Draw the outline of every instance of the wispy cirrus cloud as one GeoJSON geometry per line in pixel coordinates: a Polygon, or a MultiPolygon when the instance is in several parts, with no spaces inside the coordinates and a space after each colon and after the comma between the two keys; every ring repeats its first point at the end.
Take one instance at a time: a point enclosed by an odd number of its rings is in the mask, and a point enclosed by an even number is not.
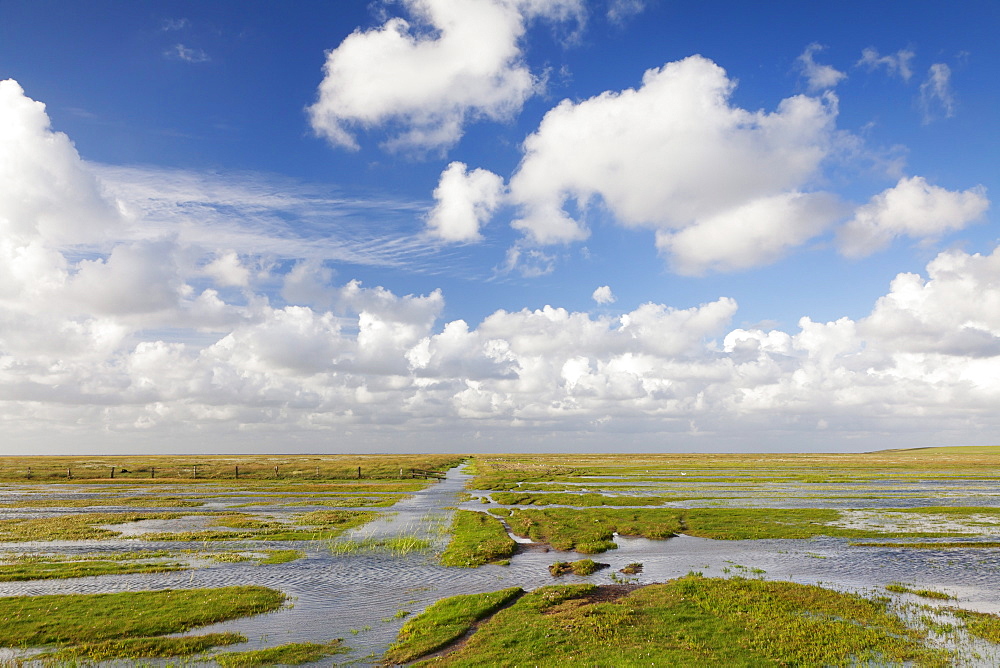
{"type": "Polygon", "coordinates": [[[817,43],[811,43],[798,58],[797,62],[810,90],[817,91],[835,87],[838,83],[848,76],[844,73],[829,65],[821,64],[815,61],[814,55],[826,47],[817,43]]]}
{"type": "Polygon", "coordinates": [[[180,18],[167,18],[162,20],[160,24],[160,30],[163,32],[171,32],[184,29],[190,26],[190,21],[186,18],[182,17],[180,18]]]}
{"type": "Polygon", "coordinates": [[[923,120],[926,125],[939,117],[950,118],[954,115],[956,104],[951,82],[951,68],[945,63],[935,63],[930,66],[927,77],[920,87],[920,105],[923,112],[923,120]]]}
{"type": "Polygon", "coordinates": [[[163,52],[164,57],[169,59],[181,61],[194,64],[199,63],[209,62],[211,59],[207,53],[201,49],[189,47],[178,42],[163,52]]]}
{"type": "Polygon", "coordinates": [[[133,218],[142,220],[142,225],[132,227],[129,233],[132,239],[174,235],[182,242],[208,248],[228,248],[240,253],[264,254],[280,259],[308,259],[409,268],[417,271],[438,263],[432,260],[441,249],[419,234],[430,203],[388,198],[373,193],[370,198],[345,196],[335,189],[317,184],[307,184],[271,174],[241,172],[224,174],[139,166],[116,166],[88,163],[108,191],[121,201],[133,218]]]}
{"type": "Polygon", "coordinates": [[[912,77],[913,73],[911,63],[916,53],[909,49],[901,49],[894,54],[882,55],[873,47],[868,47],[863,50],[861,59],[854,65],[858,67],[866,67],[870,72],[883,67],[889,74],[898,76],[907,83],[912,77]]]}

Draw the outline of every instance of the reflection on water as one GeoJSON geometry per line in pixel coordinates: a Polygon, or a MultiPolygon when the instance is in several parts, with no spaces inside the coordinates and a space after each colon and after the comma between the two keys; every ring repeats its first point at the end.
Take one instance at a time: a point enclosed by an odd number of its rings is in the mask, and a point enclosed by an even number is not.
{"type": "MultiPolygon", "coordinates": [[[[546,551],[539,546],[527,546],[506,566],[489,565],[475,569],[444,568],[434,561],[434,552],[442,548],[446,537],[442,532],[469,476],[453,469],[445,480],[396,504],[378,520],[349,532],[342,539],[382,538],[408,534],[431,539],[434,549],[402,556],[379,553],[332,554],[322,542],[252,542],[250,550],[299,548],[308,556],[288,564],[258,565],[254,562],[212,563],[192,571],[25,582],[0,583],[0,595],[127,591],[257,584],[282,590],[293,598],[293,605],[273,613],[201,628],[192,633],[236,631],[248,636],[250,643],[230,649],[253,649],[290,642],[321,642],[340,637],[353,652],[347,657],[374,664],[404,622],[398,611],[417,613],[436,600],[456,594],[484,592],[517,585],[528,590],[554,582],[546,567],[554,561],[578,559],[579,555],[546,551]]],[[[663,541],[616,537],[619,549],[591,557],[612,567],[587,578],[568,574],[558,581],[610,583],[609,575],[633,561],[644,564],[643,573],[627,577],[642,584],[663,581],[697,571],[709,576],[767,577],[854,591],[884,593],[884,585],[897,580],[957,595],[961,607],[1000,614],[1000,551],[968,549],[913,550],[890,548],[849,546],[846,539],[719,541],[682,536],[663,541]]],[[[248,543],[158,543],[126,538],[110,541],[85,541],[2,545],[9,553],[30,551],[75,553],[156,549],[248,549],[248,543]]],[[[209,519],[195,515],[182,520],[152,520],[136,523],[138,529],[190,528],[209,519]]],[[[921,506],[937,491],[911,482],[905,488],[923,494],[921,506]]],[[[259,506],[268,512],[303,512],[303,507],[259,506]]],[[[748,494],[728,501],[761,506],[761,499],[748,494]]],[[[786,497],[784,507],[805,507],[805,500],[786,497]]],[[[866,502],[865,507],[901,506],[899,497],[890,503],[866,502]]],[[[840,507],[837,501],[818,503],[812,498],[808,506],[840,507]]],[[[979,492],[995,501],[998,489],[988,488],[979,492]]],[[[81,487],[58,492],[79,499],[81,487]]],[[[461,505],[471,510],[483,510],[479,502],[461,505]]],[[[950,491],[968,488],[948,484],[950,491]]],[[[12,491],[3,496],[25,498],[12,491]]],[[[288,499],[275,497],[276,505],[288,499]]],[[[962,521],[981,521],[966,516],[962,521]]],[[[886,492],[882,482],[877,493],[886,492]]]]}

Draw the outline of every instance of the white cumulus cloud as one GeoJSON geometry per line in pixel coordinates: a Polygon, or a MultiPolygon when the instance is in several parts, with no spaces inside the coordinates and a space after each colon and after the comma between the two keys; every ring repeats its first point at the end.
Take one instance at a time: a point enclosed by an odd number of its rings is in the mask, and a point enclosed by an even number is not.
{"type": "Polygon", "coordinates": [[[436,204],[428,217],[428,232],[433,236],[449,242],[469,242],[481,239],[480,228],[487,223],[502,201],[505,190],[502,177],[483,169],[478,169],[468,172],[466,164],[452,161],[441,175],[439,183],[433,194],[436,204]]]}
{"type": "Polygon", "coordinates": [[[52,131],[44,104],[27,97],[19,84],[13,80],[0,81],[0,212],[0,235],[17,246],[39,240],[56,244],[71,243],[99,243],[122,224],[122,219],[117,203],[105,194],[101,184],[85,166],[69,138],[64,133],[52,131]]]}
{"type": "Polygon", "coordinates": [[[592,294],[592,299],[599,304],[609,304],[613,303],[617,300],[610,287],[606,285],[596,288],[592,294]]]}
{"type": "Polygon", "coordinates": [[[827,193],[810,193],[790,192],[751,201],[744,205],[701,220],[698,225],[692,225],[673,233],[657,231],[657,246],[672,259],[672,268],[678,273],[688,275],[701,275],[711,271],[731,271],[749,268],[773,261],[781,257],[791,248],[798,246],[822,232],[842,213],[843,207],[837,197],[827,193]]]}
{"type": "Polygon", "coordinates": [[[393,136],[386,144],[389,149],[445,149],[458,141],[467,122],[483,118],[498,120],[510,118],[539,87],[539,81],[524,62],[520,44],[527,21],[538,16],[560,21],[583,15],[580,0],[462,0],[406,0],[402,1],[412,20],[396,17],[369,31],[357,30],[328,53],[316,103],[308,108],[313,129],[332,143],[350,149],[359,148],[352,129],[390,125],[393,136]]]}
{"type": "MultiPolygon", "coordinates": [[[[1000,248],[988,254],[940,252],[921,273],[899,273],[865,317],[817,321],[805,316],[792,328],[734,327],[738,304],[728,296],[684,308],[651,301],[626,312],[593,314],[554,306],[489,313],[481,322],[446,321],[442,291],[405,295],[350,279],[334,282],[334,273],[318,256],[298,254],[277,271],[234,233],[205,233],[194,242],[178,219],[156,214],[170,203],[151,196],[128,201],[126,217],[65,136],[51,130],[44,108],[7,81],[0,85],[1,140],[0,219],[0,413],[6,450],[76,448],[297,449],[325,441],[375,449],[453,447],[467,432],[549,447],[554,435],[603,448],[617,434],[642,447],[688,447],[705,442],[751,448],[773,445],[802,449],[849,442],[869,447],[948,441],[990,442],[1000,424],[1000,248]],[[285,304],[271,304],[279,285],[285,304]]],[[[730,108],[726,78],[702,59],[669,74],[687,79],[678,90],[704,92],[694,110],[661,109],[671,130],[630,136],[640,115],[618,125],[621,158],[639,156],[666,186],[667,195],[628,190],[623,181],[591,189],[583,171],[567,176],[568,196],[598,195],[628,223],[653,227],[689,269],[739,266],[784,252],[771,238],[789,234],[794,245],[815,232],[838,202],[802,186],[824,155],[830,108],[813,98],[793,98],[771,115],[730,108]],[[690,180],[668,159],[639,152],[642,139],[695,170],[690,180]],[[750,174],[756,158],[783,174],[750,174]],[[812,217],[822,221],[801,227],[790,219],[812,217]],[[684,129],[706,141],[689,145],[684,129]],[[716,153],[701,164],[699,146],[716,153]],[[718,85],[699,89],[706,75],[718,85]],[[722,202],[709,201],[715,186],[722,202]]],[[[861,206],[843,234],[844,247],[866,249],[898,236],[932,238],[980,217],[989,203],[980,188],[953,193],[911,176],[861,206]]],[[[274,251],[285,231],[251,216],[290,204],[266,188],[222,189],[213,201],[243,201],[257,244],[274,251]]],[[[609,174],[610,139],[597,133],[590,168],[609,174]]],[[[118,184],[118,195],[158,190],[150,174],[118,184]]],[[[533,248],[511,262],[544,270],[556,260],[533,248]]],[[[620,112],[614,101],[640,93],[602,96],[605,126],[620,112]]],[[[214,210],[195,200],[186,223],[214,210]]],[[[293,205],[321,213],[319,201],[308,196],[293,205]]],[[[161,189],[188,193],[188,186],[160,178],[161,189]]],[[[598,303],[612,303],[609,285],[591,294],[598,303]]],[[[594,100],[562,106],[570,116],[594,100]]]]}
{"type": "Polygon", "coordinates": [[[876,195],[866,204],[858,208],[853,218],[839,230],[840,248],[845,255],[856,257],[866,256],[889,245],[893,239],[903,236],[916,239],[935,239],[948,232],[961,229],[981,218],[990,205],[985,190],[980,186],[963,191],[952,191],[930,184],[922,177],[901,178],[895,186],[876,195]]]}
{"type": "Polygon", "coordinates": [[[829,93],[821,97],[797,96],[783,100],[775,112],[751,112],[728,104],[734,84],[720,67],[704,57],[696,56],[645,72],[641,88],[606,93],[580,102],[565,100],[547,113],[536,132],[524,141],[524,160],[510,180],[510,198],[521,214],[512,224],[537,244],[565,243],[589,236],[583,220],[566,210],[571,201],[580,212],[597,199],[623,225],[656,229],[661,247],[678,267],[727,269],[772,261],[789,246],[800,243],[830,224],[833,196],[805,191],[835,143],[833,132],[837,108],[836,98],[829,93]],[[740,235],[745,242],[741,248],[728,250],[718,259],[702,243],[723,225],[748,227],[740,235]],[[784,212],[780,231],[765,215],[754,215],[763,208],[784,212]],[[775,231],[790,241],[758,242],[775,231]],[[787,215],[796,210],[809,216],[787,215]]]}

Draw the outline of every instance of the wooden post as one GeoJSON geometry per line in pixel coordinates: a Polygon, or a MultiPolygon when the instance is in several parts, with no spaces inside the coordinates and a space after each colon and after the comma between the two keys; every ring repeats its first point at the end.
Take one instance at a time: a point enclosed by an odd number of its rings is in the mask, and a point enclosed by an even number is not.
{"type": "Polygon", "coordinates": [[[68,479],[72,479],[71,467],[70,469],[68,466],[67,471],[67,477],[68,479]]]}
{"type": "Polygon", "coordinates": [[[235,477],[238,481],[239,477],[239,468],[237,464],[235,467],[235,477]]]}
{"type": "Polygon", "coordinates": [[[193,465],[193,478],[196,479],[197,479],[197,466],[199,465],[193,465]]]}
{"type": "Polygon", "coordinates": [[[402,479],[404,478],[404,473],[402,467],[399,472],[399,478],[402,479]]]}
{"type": "Polygon", "coordinates": [[[319,471],[319,467],[317,466],[315,470],[316,471],[315,476],[318,480],[320,476],[319,471]]]}
{"type": "Polygon", "coordinates": [[[116,467],[112,466],[110,472],[110,478],[113,479],[114,479],[115,475],[115,468],[116,467]]]}
{"type": "Polygon", "coordinates": [[[361,479],[361,468],[359,465],[358,469],[357,478],[360,479],[361,479]]]}
{"type": "Polygon", "coordinates": [[[152,479],[155,479],[155,467],[151,467],[150,470],[152,479]]]}
{"type": "Polygon", "coordinates": [[[275,477],[275,478],[279,478],[278,467],[277,465],[274,467],[275,477]]]}

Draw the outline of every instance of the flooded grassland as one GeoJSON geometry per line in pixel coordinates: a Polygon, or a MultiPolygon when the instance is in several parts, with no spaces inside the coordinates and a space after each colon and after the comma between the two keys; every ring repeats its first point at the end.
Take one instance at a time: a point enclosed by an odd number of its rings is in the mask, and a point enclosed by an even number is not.
{"type": "Polygon", "coordinates": [[[220,665],[373,665],[420,658],[457,665],[539,664],[601,665],[768,664],[997,665],[1000,657],[1000,448],[953,448],[841,455],[578,455],[176,458],[0,458],[0,619],[0,659],[12,663],[164,664],[190,660],[220,665]],[[520,632],[519,654],[504,650],[520,632]]]}

